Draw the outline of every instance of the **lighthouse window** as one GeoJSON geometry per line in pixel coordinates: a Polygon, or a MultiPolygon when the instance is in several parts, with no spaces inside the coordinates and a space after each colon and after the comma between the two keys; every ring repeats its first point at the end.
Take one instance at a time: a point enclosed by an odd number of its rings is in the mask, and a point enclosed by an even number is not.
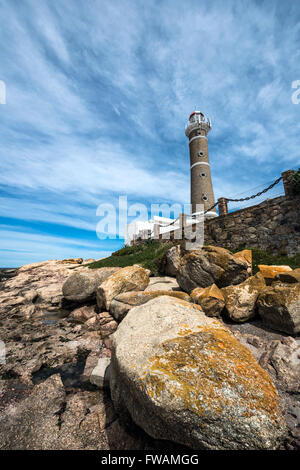
{"type": "Polygon", "coordinates": [[[205,202],[206,201],[208,200],[208,197],[205,195],[203,195],[202,198],[205,202]]]}
{"type": "Polygon", "coordinates": [[[203,156],[206,154],[202,151],[200,151],[199,153],[198,151],[198,156],[203,156]]]}
{"type": "Polygon", "coordinates": [[[201,177],[206,177],[206,173],[201,173],[201,177]]]}

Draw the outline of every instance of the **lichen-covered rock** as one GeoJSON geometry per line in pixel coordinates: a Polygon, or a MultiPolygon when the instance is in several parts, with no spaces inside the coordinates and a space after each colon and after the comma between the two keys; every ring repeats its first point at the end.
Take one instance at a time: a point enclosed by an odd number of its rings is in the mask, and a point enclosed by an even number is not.
{"type": "Polygon", "coordinates": [[[181,255],[181,249],[180,245],[176,245],[167,250],[163,257],[161,265],[161,271],[167,275],[168,276],[172,276],[176,277],[180,263],[181,255]]]}
{"type": "Polygon", "coordinates": [[[283,272],[280,273],[275,276],[274,281],[275,282],[279,281],[279,282],[291,284],[296,283],[300,283],[300,268],[298,268],[296,269],[291,271],[283,272]]]}
{"type": "Polygon", "coordinates": [[[239,257],[235,256],[227,250],[222,248],[211,246],[207,246],[200,250],[191,251],[181,258],[180,266],[178,271],[177,278],[178,283],[181,289],[189,293],[197,287],[207,287],[215,283],[219,288],[240,283],[244,281],[248,276],[248,264],[246,260],[239,257]]]}
{"type": "Polygon", "coordinates": [[[260,293],[267,287],[263,277],[259,272],[255,275],[250,277],[240,284],[226,287],[221,290],[225,300],[225,306],[224,313],[232,320],[238,322],[244,322],[254,317],[256,313],[256,301],[260,293]]]}
{"type": "Polygon", "coordinates": [[[271,284],[273,279],[280,273],[283,273],[292,271],[292,269],[288,266],[262,265],[258,265],[258,267],[261,273],[265,279],[267,283],[267,284],[271,284]]]}
{"type": "Polygon", "coordinates": [[[224,297],[220,289],[214,284],[206,288],[195,288],[191,293],[191,300],[195,303],[199,304],[202,308],[204,312],[207,316],[213,317],[217,317],[221,315],[221,313],[224,308],[225,304],[224,297]]]}
{"type": "Polygon", "coordinates": [[[97,303],[99,308],[103,309],[104,306],[109,311],[111,301],[118,295],[124,292],[135,291],[142,291],[148,286],[149,282],[149,276],[145,269],[141,267],[137,266],[129,266],[119,270],[119,271],[113,274],[100,285],[97,290],[97,303]]]}
{"type": "Polygon", "coordinates": [[[294,335],[300,332],[300,283],[294,284],[280,284],[267,287],[259,296],[257,301],[258,307],[258,312],[266,326],[276,330],[282,331],[286,333],[294,335]]]}
{"type": "Polygon", "coordinates": [[[189,295],[184,292],[174,291],[163,291],[160,290],[156,291],[150,291],[146,292],[134,291],[124,293],[119,295],[112,300],[110,307],[110,313],[116,320],[121,321],[127,314],[131,308],[144,304],[152,299],[163,295],[167,295],[178,298],[183,300],[190,301],[189,295]]]}
{"type": "Polygon", "coordinates": [[[134,421],[154,438],[172,440],[195,449],[272,449],[277,448],[285,434],[285,426],[280,410],[277,392],[268,375],[258,364],[249,350],[240,343],[220,322],[204,315],[201,308],[197,305],[167,296],[161,296],[131,310],[121,324],[113,337],[110,386],[112,398],[117,412],[122,415],[129,413],[134,421]]]}
{"type": "Polygon", "coordinates": [[[70,301],[76,301],[81,302],[90,300],[95,298],[97,289],[100,284],[111,275],[116,272],[120,270],[120,268],[114,267],[106,267],[95,270],[87,269],[74,273],[64,282],[62,289],[64,298],[70,301]]]}

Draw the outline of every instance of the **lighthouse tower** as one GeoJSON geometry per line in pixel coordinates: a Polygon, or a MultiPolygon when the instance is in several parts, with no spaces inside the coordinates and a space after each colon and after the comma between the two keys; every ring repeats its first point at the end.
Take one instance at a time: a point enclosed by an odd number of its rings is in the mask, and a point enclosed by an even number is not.
{"type": "MultiPolygon", "coordinates": [[[[209,118],[199,111],[194,111],[190,116],[185,131],[186,136],[189,138],[190,162],[191,176],[191,198],[192,214],[197,214],[197,205],[201,204],[204,205],[204,211],[210,208],[215,203],[211,176],[208,149],[207,135],[211,128],[211,123],[209,118]]],[[[205,218],[211,218],[217,216],[215,208],[205,214],[205,218]]]]}

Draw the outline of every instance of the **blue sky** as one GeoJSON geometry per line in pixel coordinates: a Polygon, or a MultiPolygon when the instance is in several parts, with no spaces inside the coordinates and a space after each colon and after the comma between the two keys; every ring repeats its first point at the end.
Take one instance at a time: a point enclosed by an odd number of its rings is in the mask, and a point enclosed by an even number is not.
{"type": "MultiPolygon", "coordinates": [[[[283,170],[299,167],[300,106],[292,103],[292,82],[300,79],[300,1],[161,0],[84,0],[0,0],[1,21],[0,40],[0,79],[6,83],[7,103],[0,106],[0,266],[17,266],[46,259],[74,257],[99,258],[122,246],[124,240],[98,240],[96,208],[101,203],[116,203],[120,195],[127,195],[129,202],[180,202],[189,203],[189,159],[184,127],[190,113],[196,106],[212,119],[213,128],[209,135],[209,149],[216,197],[248,194],[252,188],[261,188],[278,177],[283,170]]],[[[278,187],[273,195],[279,194],[283,189],[278,187]]]]}

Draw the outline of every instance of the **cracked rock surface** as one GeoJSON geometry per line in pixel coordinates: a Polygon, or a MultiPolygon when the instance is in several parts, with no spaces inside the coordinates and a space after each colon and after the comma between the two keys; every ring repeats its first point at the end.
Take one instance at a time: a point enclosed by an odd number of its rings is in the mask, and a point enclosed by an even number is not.
{"type": "MultiPolygon", "coordinates": [[[[6,364],[0,364],[0,449],[147,449],[180,450],[180,445],[151,438],[131,421],[124,423],[113,407],[109,391],[104,391],[91,384],[88,377],[100,357],[109,358],[111,353],[111,336],[118,326],[109,312],[97,310],[95,302],[84,305],[65,303],[62,293],[62,285],[71,274],[86,269],[80,260],[57,261],[53,260],[21,267],[12,277],[0,283],[0,339],[5,342],[6,364]],[[81,310],[72,314],[76,308],[81,310]]],[[[289,433],[282,445],[282,449],[300,449],[300,338],[268,330],[258,318],[241,324],[234,324],[226,320],[226,325],[241,342],[251,351],[261,367],[267,371],[276,387],[280,398],[280,403],[289,433]]],[[[156,277],[155,284],[161,280],[156,277]]],[[[163,285],[166,278],[161,278],[163,285]]]]}

